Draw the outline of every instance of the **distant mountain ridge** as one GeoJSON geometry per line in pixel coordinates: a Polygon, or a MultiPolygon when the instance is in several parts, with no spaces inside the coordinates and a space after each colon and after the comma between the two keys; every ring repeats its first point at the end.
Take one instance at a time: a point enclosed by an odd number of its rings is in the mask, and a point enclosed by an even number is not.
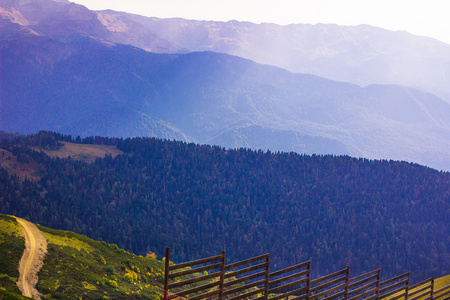
{"type": "MultiPolygon", "coordinates": [[[[101,11],[97,14],[103,18],[108,18],[108,26],[135,22],[142,25],[152,33],[185,51],[214,51],[239,56],[259,63],[277,66],[296,73],[308,73],[334,80],[350,82],[360,85],[381,84],[395,84],[422,89],[450,101],[450,45],[431,38],[418,36],[399,31],[395,32],[367,25],[353,26],[340,26],[332,24],[295,24],[284,26],[269,23],[257,24],[236,21],[222,22],[189,20],[177,18],[165,19],[151,18],[130,14],[111,11],[101,11]]],[[[129,26],[129,30],[123,29],[130,35],[143,37],[129,26]]],[[[133,45],[146,49],[144,43],[136,42],[133,45]]]]}
{"type": "MultiPolygon", "coordinates": [[[[0,130],[30,133],[42,130],[53,130],[73,135],[146,136],[214,144],[232,148],[243,147],[312,154],[344,154],[360,157],[402,160],[420,163],[439,169],[450,170],[450,105],[437,97],[414,89],[391,85],[373,85],[363,88],[353,84],[328,80],[313,75],[297,74],[275,67],[259,64],[234,56],[210,52],[197,52],[185,54],[159,54],[147,52],[135,47],[112,42],[113,33],[97,18],[98,14],[73,3],[44,0],[3,0],[0,36],[1,90],[0,130]],[[37,16],[44,9],[46,16],[37,16]]],[[[170,46],[182,51],[168,42],[170,46]]]]}
{"type": "MultiPolygon", "coordinates": [[[[24,26],[37,34],[41,34],[62,37],[76,33],[90,36],[110,41],[133,45],[139,42],[140,46],[152,52],[175,52],[179,50],[168,42],[159,38],[141,25],[136,22],[132,29],[133,35],[124,35],[110,26],[109,28],[103,24],[108,16],[102,17],[95,12],[90,10],[83,6],[64,0],[59,1],[51,0],[0,0],[0,14],[2,23],[12,23],[24,26]]],[[[115,25],[117,29],[117,21],[115,25]]]]}
{"type": "Polygon", "coordinates": [[[332,24],[293,24],[285,26],[267,23],[257,24],[236,21],[222,22],[189,20],[178,18],[161,19],[108,10],[95,12],[77,4],[66,1],[40,0],[2,0],[0,16],[39,32],[54,35],[69,34],[75,32],[97,37],[118,43],[129,44],[154,53],[182,53],[202,51],[211,51],[234,55],[249,59],[259,63],[277,66],[296,73],[308,73],[334,80],[349,82],[364,86],[372,84],[394,84],[421,89],[434,94],[450,102],[450,45],[431,38],[413,35],[406,32],[386,30],[368,25],[352,26],[340,26],[332,24]]]}

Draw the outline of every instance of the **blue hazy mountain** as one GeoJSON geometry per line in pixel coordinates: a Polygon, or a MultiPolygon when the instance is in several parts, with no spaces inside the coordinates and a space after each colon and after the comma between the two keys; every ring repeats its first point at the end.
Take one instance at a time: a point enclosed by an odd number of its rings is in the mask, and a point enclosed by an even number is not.
{"type": "MultiPolygon", "coordinates": [[[[268,23],[260,24],[233,21],[223,22],[189,20],[177,18],[166,19],[152,18],[111,11],[97,12],[104,25],[135,37],[133,45],[146,49],[144,34],[134,29],[138,24],[148,30],[147,34],[154,34],[181,50],[188,51],[209,51],[225,53],[250,59],[257,62],[277,66],[296,73],[308,73],[335,80],[349,82],[364,86],[372,84],[395,84],[422,89],[437,95],[450,102],[450,45],[428,37],[418,36],[402,31],[391,31],[367,25],[353,26],[340,26],[332,24],[294,24],[283,26],[268,23]]],[[[159,52],[168,52],[163,47],[159,52]]]]}
{"type": "MultiPolygon", "coordinates": [[[[450,170],[450,105],[438,97],[420,90],[400,86],[375,84],[364,87],[353,84],[329,80],[313,75],[294,73],[277,67],[259,64],[246,59],[221,53],[201,52],[170,54],[152,53],[133,46],[116,43],[118,35],[106,27],[94,12],[69,2],[2,0],[2,17],[0,35],[1,88],[0,93],[0,130],[30,133],[42,130],[53,130],[73,135],[150,136],[221,145],[227,147],[240,147],[324,154],[346,154],[359,157],[405,160],[427,165],[439,169],[450,170]],[[39,16],[38,11],[45,11],[46,16],[39,16]]],[[[168,38],[155,38],[155,44],[182,52],[183,45],[173,45],[168,38]]]]}

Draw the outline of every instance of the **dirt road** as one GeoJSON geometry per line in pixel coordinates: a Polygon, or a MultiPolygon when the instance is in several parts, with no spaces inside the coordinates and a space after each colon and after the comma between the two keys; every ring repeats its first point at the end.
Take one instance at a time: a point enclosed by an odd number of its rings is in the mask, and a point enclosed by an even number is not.
{"type": "Polygon", "coordinates": [[[20,261],[19,269],[20,275],[19,280],[17,284],[22,293],[23,296],[29,297],[35,299],[40,299],[40,293],[34,288],[38,280],[37,274],[43,264],[43,259],[47,250],[47,241],[38,228],[33,224],[23,219],[16,218],[22,228],[25,238],[26,248],[20,261]]]}

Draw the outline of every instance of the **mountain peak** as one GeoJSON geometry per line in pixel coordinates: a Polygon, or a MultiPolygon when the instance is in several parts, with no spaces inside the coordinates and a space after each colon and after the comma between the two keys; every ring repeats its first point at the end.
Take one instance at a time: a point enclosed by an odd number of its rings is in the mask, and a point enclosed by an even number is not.
{"type": "Polygon", "coordinates": [[[127,32],[129,29],[129,27],[118,15],[106,14],[97,13],[98,18],[103,25],[113,32],[127,32]]]}
{"type": "Polygon", "coordinates": [[[27,26],[31,24],[28,21],[18,10],[13,7],[0,7],[0,16],[2,19],[6,19],[13,23],[14,23],[18,24],[22,26],[27,26]]]}

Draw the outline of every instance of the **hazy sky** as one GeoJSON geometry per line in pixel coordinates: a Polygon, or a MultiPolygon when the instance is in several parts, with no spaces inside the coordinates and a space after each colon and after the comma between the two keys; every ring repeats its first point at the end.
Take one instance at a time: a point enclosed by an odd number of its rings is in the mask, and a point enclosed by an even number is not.
{"type": "Polygon", "coordinates": [[[74,2],[84,5],[93,10],[110,9],[163,18],[174,17],[180,17],[190,19],[224,21],[233,20],[248,21],[256,23],[269,22],[283,25],[295,23],[333,23],[341,25],[352,25],[367,24],[393,30],[404,30],[414,34],[430,36],[450,44],[450,0],[75,0],[74,2]]]}

